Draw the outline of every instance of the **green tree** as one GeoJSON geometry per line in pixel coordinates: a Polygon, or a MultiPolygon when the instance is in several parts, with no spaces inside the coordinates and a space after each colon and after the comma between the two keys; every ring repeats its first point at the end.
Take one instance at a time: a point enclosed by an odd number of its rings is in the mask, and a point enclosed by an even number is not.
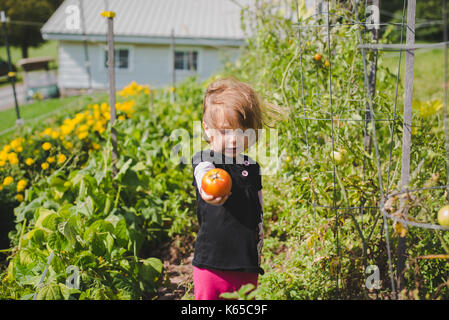
{"type": "MultiPolygon", "coordinates": [[[[8,38],[10,45],[20,47],[22,51],[22,58],[28,58],[28,47],[37,47],[44,42],[40,30],[43,24],[46,22],[57,7],[63,1],[59,0],[0,0],[0,10],[5,11],[10,20],[8,24],[8,38]]],[[[3,45],[3,33],[1,39],[3,45]]]]}

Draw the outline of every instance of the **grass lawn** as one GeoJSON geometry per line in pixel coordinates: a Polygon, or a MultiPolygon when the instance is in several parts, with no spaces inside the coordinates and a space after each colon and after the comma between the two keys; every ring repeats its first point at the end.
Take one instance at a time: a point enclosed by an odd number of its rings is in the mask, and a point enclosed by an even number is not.
{"type": "MultiPolygon", "coordinates": [[[[419,49],[415,50],[414,69],[414,86],[413,95],[414,99],[425,101],[426,100],[439,99],[443,101],[444,97],[444,48],[439,48],[437,49],[419,49]]],[[[382,65],[388,67],[393,74],[397,74],[398,63],[399,59],[399,52],[393,53],[389,52],[384,54],[382,65]]],[[[404,81],[405,59],[405,54],[403,51],[401,59],[401,67],[400,80],[401,86],[403,86],[404,81]]],[[[403,100],[403,87],[401,87],[398,94],[398,102],[403,100]]]]}
{"type": "MultiPolygon", "coordinates": [[[[48,56],[53,57],[55,60],[50,64],[50,68],[57,68],[58,64],[58,42],[54,40],[52,41],[48,41],[43,43],[40,47],[36,48],[30,47],[28,53],[30,58],[48,56]]],[[[18,47],[10,47],[11,58],[12,62],[16,67],[19,60],[22,59],[21,49],[18,47]]],[[[7,61],[7,54],[5,46],[0,46],[0,58],[7,61]]],[[[9,82],[7,78],[0,80],[0,86],[9,85],[9,82]]],[[[17,81],[22,82],[23,78],[19,69],[17,81]]]]}
{"type": "MultiPolygon", "coordinates": [[[[39,122],[51,122],[53,116],[59,115],[63,113],[69,114],[73,111],[87,106],[88,104],[95,103],[99,101],[107,99],[107,94],[103,93],[96,93],[92,95],[75,96],[39,101],[24,105],[19,107],[21,117],[25,122],[25,126],[33,125],[39,122]]],[[[0,136],[0,146],[9,141],[10,137],[17,130],[11,130],[3,132],[10,128],[15,127],[16,121],[15,107],[1,112],[0,113],[0,117],[3,121],[0,121],[0,133],[5,133],[0,136]]]]}
{"type": "MultiPolygon", "coordinates": [[[[48,41],[44,42],[41,46],[36,48],[32,47],[29,48],[28,51],[29,58],[47,56],[53,57],[55,60],[55,64],[57,67],[58,51],[58,44],[56,40],[48,41]]],[[[22,58],[21,49],[18,47],[10,47],[11,58],[13,63],[16,64],[22,58]]],[[[7,55],[5,46],[0,46],[0,56],[3,60],[7,61],[7,55]]]]}

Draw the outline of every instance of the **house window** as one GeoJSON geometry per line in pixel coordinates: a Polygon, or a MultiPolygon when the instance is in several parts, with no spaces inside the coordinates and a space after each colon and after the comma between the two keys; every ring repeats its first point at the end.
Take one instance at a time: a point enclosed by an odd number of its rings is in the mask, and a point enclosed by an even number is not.
{"type": "Polygon", "coordinates": [[[198,61],[198,52],[196,51],[175,51],[175,70],[186,70],[197,71],[198,61]]]}
{"type": "MultiPolygon", "coordinates": [[[[129,53],[129,49],[115,49],[114,52],[115,68],[118,69],[128,69],[129,67],[129,58],[130,54],[129,53]]],[[[104,58],[105,56],[104,63],[106,69],[107,67],[108,55],[108,51],[106,48],[104,58]]]]}

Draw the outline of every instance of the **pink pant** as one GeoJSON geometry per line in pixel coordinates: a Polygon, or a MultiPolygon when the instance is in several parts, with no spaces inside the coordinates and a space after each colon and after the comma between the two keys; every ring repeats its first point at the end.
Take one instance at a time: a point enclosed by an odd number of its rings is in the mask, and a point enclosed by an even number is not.
{"type": "Polygon", "coordinates": [[[195,300],[219,300],[219,294],[226,292],[233,292],[239,290],[241,286],[251,283],[257,288],[258,277],[258,273],[241,272],[233,271],[224,271],[198,268],[194,266],[193,270],[194,290],[195,300]]]}

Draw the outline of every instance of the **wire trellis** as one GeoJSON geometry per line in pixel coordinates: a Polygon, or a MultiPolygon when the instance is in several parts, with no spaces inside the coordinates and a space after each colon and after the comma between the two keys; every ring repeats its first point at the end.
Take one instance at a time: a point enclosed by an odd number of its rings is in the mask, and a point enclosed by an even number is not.
{"type": "MultiPolygon", "coordinates": [[[[449,189],[449,185],[425,188],[405,189],[394,193],[390,192],[390,178],[393,165],[392,161],[394,137],[397,123],[402,118],[397,109],[402,52],[425,48],[445,47],[444,126],[447,156],[449,156],[449,133],[447,115],[448,79],[447,63],[448,49],[446,7],[446,0],[443,0],[443,13],[444,41],[439,43],[404,45],[404,29],[410,29],[409,24],[405,22],[406,6],[408,0],[404,0],[401,23],[377,23],[378,28],[389,26],[400,27],[400,43],[393,44],[365,43],[361,30],[369,30],[372,25],[359,20],[358,1],[352,1],[352,18],[341,16],[331,12],[331,1],[327,0],[328,6],[325,12],[314,14],[296,24],[298,32],[299,72],[298,103],[302,106],[301,113],[296,118],[302,121],[303,135],[306,146],[306,156],[309,162],[313,165],[311,140],[309,125],[314,121],[324,121],[330,123],[330,143],[332,155],[332,204],[325,205],[316,200],[314,195],[312,200],[313,216],[316,224],[318,208],[331,209],[335,218],[335,247],[336,256],[340,258],[340,217],[342,211],[360,211],[362,217],[369,210],[375,210],[380,214],[376,215],[366,240],[370,240],[379,220],[382,216],[384,234],[388,259],[388,269],[393,297],[397,298],[388,225],[389,220],[408,226],[435,230],[448,231],[449,227],[416,221],[405,216],[391,214],[385,206],[387,202],[393,198],[408,195],[412,193],[430,190],[449,189]],[[368,134],[368,125],[371,124],[371,134],[368,138],[373,144],[378,186],[377,205],[366,205],[362,198],[360,206],[337,206],[337,187],[341,182],[337,172],[335,154],[336,150],[336,121],[359,123],[364,124],[363,133],[365,142],[368,134]],[[331,30],[343,26],[356,26],[357,39],[359,43],[357,47],[359,51],[363,66],[363,100],[360,109],[346,109],[345,112],[358,112],[366,114],[364,118],[356,117],[343,117],[335,111],[341,111],[343,106],[335,106],[332,69],[333,53],[331,49],[331,30]],[[303,55],[303,34],[310,29],[317,33],[321,32],[327,43],[328,77],[321,82],[327,82],[329,100],[327,110],[313,110],[306,101],[319,100],[319,88],[307,88],[305,82],[306,74],[304,70],[305,62],[303,55]],[[394,103],[391,117],[380,116],[374,112],[375,99],[373,87],[368,68],[368,50],[377,55],[377,51],[399,51],[399,57],[397,71],[395,75],[394,103]],[[376,123],[388,123],[391,134],[389,143],[386,173],[386,183],[384,184],[379,147],[379,143],[376,131],[376,123]],[[339,23],[331,22],[331,18],[339,19],[339,23]],[[316,116],[313,112],[325,114],[316,116]]],[[[340,283],[339,279],[341,266],[337,263],[336,282],[336,291],[338,296],[340,283]]],[[[308,174],[313,194],[315,181],[312,173],[308,174]]],[[[363,157],[363,179],[365,179],[365,157],[363,157]]],[[[417,24],[413,29],[426,26],[417,24]]],[[[358,230],[363,235],[364,230],[358,230]]],[[[315,81],[319,82],[318,75],[315,81]]],[[[364,241],[364,246],[369,245],[364,241]]],[[[449,173],[449,165],[446,166],[449,173]]],[[[320,106],[319,102],[315,104],[320,106]]]]}

